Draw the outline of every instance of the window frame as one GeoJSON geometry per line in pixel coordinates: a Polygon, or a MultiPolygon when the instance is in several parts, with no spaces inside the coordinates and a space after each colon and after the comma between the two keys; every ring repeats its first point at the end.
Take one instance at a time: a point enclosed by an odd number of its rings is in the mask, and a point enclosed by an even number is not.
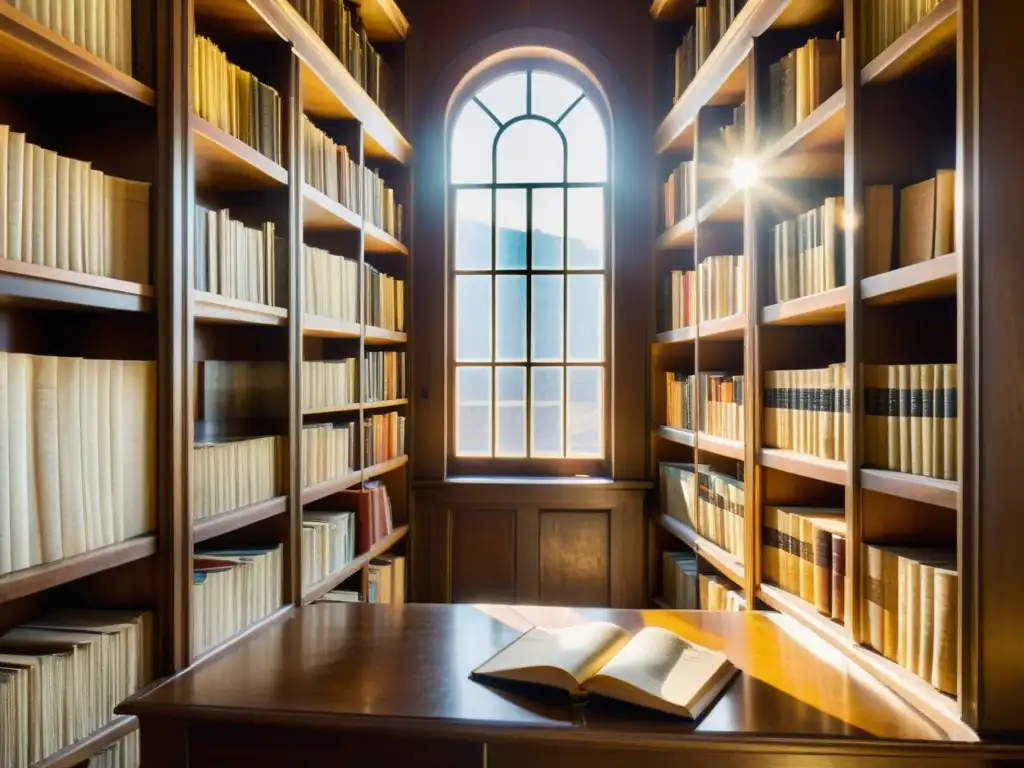
{"type": "MultiPolygon", "coordinates": [[[[572,66],[549,58],[519,58],[498,63],[478,73],[462,85],[449,107],[445,128],[444,180],[446,208],[446,333],[445,366],[447,386],[445,423],[447,475],[533,476],[548,477],[572,476],[609,477],[612,465],[613,341],[612,289],[614,284],[613,201],[612,122],[604,95],[588,77],[572,66]],[[527,266],[521,269],[496,269],[496,195],[492,196],[492,260],[490,269],[471,272],[492,277],[491,362],[456,364],[456,271],[455,267],[456,197],[459,189],[526,189],[528,234],[532,217],[530,201],[534,189],[569,190],[575,188],[601,188],[604,192],[603,221],[604,261],[601,269],[568,269],[568,239],[563,237],[564,262],[561,269],[532,269],[532,237],[526,236],[527,266]],[[491,437],[493,450],[496,441],[497,405],[494,371],[502,367],[523,367],[526,371],[526,436],[528,451],[531,438],[532,412],[530,401],[533,369],[548,366],[563,370],[563,440],[568,440],[568,371],[574,367],[601,367],[602,457],[540,457],[456,456],[456,369],[469,366],[488,367],[491,371],[491,437]],[[531,114],[532,76],[527,75],[527,111],[499,124],[491,148],[492,180],[485,183],[454,183],[451,178],[452,145],[454,124],[463,109],[486,85],[512,73],[541,71],[564,78],[583,92],[572,104],[573,109],[585,98],[590,100],[605,130],[606,177],[604,182],[568,182],[569,143],[554,119],[531,114]],[[509,126],[533,118],[553,126],[563,142],[563,182],[496,182],[498,141],[509,126]],[[568,276],[596,274],[604,276],[603,297],[602,362],[568,362],[568,276]],[[537,363],[532,361],[532,275],[563,275],[563,362],[537,363]],[[494,319],[497,275],[525,275],[527,286],[526,306],[527,360],[517,362],[497,362],[494,319]]],[[[568,227],[567,197],[563,209],[568,227]]],[[[564,110],[563,119],[572,109],[564,110]]]]}

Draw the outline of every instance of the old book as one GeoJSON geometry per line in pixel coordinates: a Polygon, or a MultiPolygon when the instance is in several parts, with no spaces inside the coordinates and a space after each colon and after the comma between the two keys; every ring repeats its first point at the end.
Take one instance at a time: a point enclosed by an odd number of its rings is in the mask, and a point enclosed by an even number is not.
{"type": "Polygon", "coordinates": [[[35,248],[36,244],[34,221],[36,205],[36,156],[42,151],[34,145],[26,143],[24,153],[22,195],[22,222],[21,226],[22,240],[22,261],[36,263],[43,263],[37,259],[35,248]]]}
{"type": "Polygon", "coordinates": [[[920,605],[920,613],[917,626],[918,634],[918,649],[916,655],[917,666],[912,670],[926,680],[930,680],[932,673],[935,610],[934,609],[934,565],[927,562],[921,562],[919,569],[919,576],[918,597],[920,605]]]}
{"type": "Polygon", "coordinates": [[[79,161],[71,160],[69,170],[68,207],[68,268],[74,271],[84,272],[83,212],[85,198],[83,194],[83,171],[86,165],[79,161]]]}
{"type": "Polygon", "coordinates": [[[899,555],[890,548],[882,548],[883,636],[883,646],[882,651],[886,658],[895,661],[897,657],[898,645],[899,613],[898,573],[899,567],[899,555]]]}
{"type": "Polygon", "coordinates": [[[0,259],[9,259],[8,252],[8,178],[9,174],[8,167],[9,146],[10,142],[10,130],[8,125],[0,125],[0,259]]]}
{"type": "Polygon", "coordinates": [[[888,272],[892,267],[893,226],[894,208],[894,189],[892,185],[872,185],[865,189],[866,228],[864,250],[865,265],[864,272],[865,277],[888,272]]]}
{"type": "Polygon", "coordinates": [[[81,445],[81,358],[59,358],[58,363],[59,396],[57,405],[59,434],[61,439],[60,490],[61,531],[64,557],[69,557],[86,552],[85,523],[85,510],[83,504],[83,471],[81,445]]]}
{"type": "Polygon", "coordinates": [[[921,413],[921,437],[920,444],[921,464],[920,471],[924,476],[935,477],[934,466],[932,461],[933,453],[932,441],[934,416],[934,366],[929,364],[918,366],[920,369],[921,413]]]}
{"type": "Polygon", "coordinates": [[[11,485],[10,468],[10,437],[7,423],[9,419],[8,376],[8,353],[0,351],[0,420],[0,480],[0,519],[0,575],[12,571],[11,497],[10,492],[11,485]]]}
{"type": "Polygon", "coordinates": [[[867,644],[880,653],[884,653],[884,618],[883,555],[880,547],[864,544],[864,563],[865,567],[864,582],[865,595],[862,604],[862,623],[867,644]]]}
{"type": "Polygon", "coordinates": [[[909,414],[910,472],[914,474],[922,474],[923,454],[923,401],[921,365],[909,365],[909,414]]]}
{"type": "Polygon", "coordinates": [[[921,564],[918,559],[919,555],[911,555],[900,559],[906,559],[906,580],[905,613],[902,617],[905,621],[906,650],[904,666],[917,673],[921,639],[920,634],[920,619],[923,607],[921,596],[921,564]]]}
{"type": "Polygon", "coordinates": [[[954,210],[956,175],[955,170],[938,170],[935,181],[935,229],[934,236],[933,259],[954,252],[954,210]]]}
{"type": "Polygon", "coordinates": [[[762,576],[765,581],[779,585],[779,560],[780,536],[778,516],[778,512],[776,507],[765,505],[764,510],[762,537],[762,576]]]}
{"type": "Polygon", "coordinates": [[[904,267],[931,259],[934,253],[936,181],[934,177],[901,189],[900,208],[899,266],[904,267]]]}
{"type": "Polygon", "coordinates": [[[887,458],[887,468],[894,471],[900,471],[900,398],[899,365],[887,365],[886,369],[887,387],[886,401],[887,405],[886,430],[887,458]]]}
{"type": "Polygon", "coordinates": [[[899,619],[896,662],[903,666],[907,666],[907,637],[908,587],[907,582],[910,559],[900,556],[898,562],[898,597],[899,601],[898,612],[899,619]]]}
{"type": "Polygon", "coordinates": [[[898,365],[899,408],[898,412],[899,446],[899,460],[898,471],[906,473],[911,472],[912,463],[911,458],[911,404],[910,371],[912,366],[906,365],[898,365]]]}
{"type": "Polygon", "coordinates": [[[27,260],[24,255],[23,206],[24,202],[23,189],[25,170],[25,134],[11,131],[8,138],[6,177],[0,178],[0,184],[6,185],[6,207],[0,209],[0,216],[5,217],[6,241],[6,258],[22,261],[27,260]]]}
{"type": "Polygon", "coordinates": [[[943,431],[943,477],[947,480],[958,480],[958,419],[957,364],[943,364],[944,392],[943,431]]]}
{"type": "Polygon", "coordinates": [[[30,355],[11,353],[8,357],[8,408],[6,419],[9,437],[11,532],[11,546],[12,570],[18,570],[41,563],[41,554],[33,548],[31,530],[34,520],[38,520],[34,482],[32,474],[34,463],[33,433],[30,415],[32,408],[32,359],[30,355]]]}
{"type": "Polygon", "coordinates": [[[694,644],[663,628],[648,627],[631,636],[625,629],[603,622],[592,622],[572,627],[556,629],[533,628],[473,671],[470,676],[475,680],[490,682],[510,681],[552,687],[577,695],[592,693],[694,720],[709,707],[738,671],[726,656],[694,644]]]}
{"type": "Polygon", "coordinates": [[[934,601],[934,616],[931,682],[938,689],[950,694],[956,694],[958,679],[958,657],[959,651],[958,634],[958,576],[955,569],[935,567],[934,572],[933,597],[934,601]]]}
{"type": "Polygon", "coordinates": [[[815,577],[814,586],[814,603],[817,610],[825,616],[830,616],[832,612],[833,572],[833,537],[845,535],[845,523],[841,512],[836,520],[821,519],[813,520],[814,538],[815,577]]]}
{"type": "Polygon", "coordinates": [[[931,424],[932,476],[939,478],[943,477],[944,469],[943,443],[944,439],[945,390],[944,379],[945,367],[941,364],[931,365],[933,390],[932,389],[933,418],[931,424]]]}
{"type": "Polygon", "coordinates": [[[35,486],[39,515],[33,527],[38,529],[43,562],[52,562],[63,558],[61,527],[61,497],[59,464],[58,379],[58,357],[34,356],[32,360],[33,368],[32,411],[34,454],[35,486]]]}
{"type": "Polygon", "coordinates": [[[831,584],[831,599],[830,603],[831,619],[849,625],[845,596],[846,567],[845,560],[845,536],[831,534],[832,557],[831,584]]]}
{"type": "MultiPolygon", "coordinates": [[[[44,264],[50,267],[58,267],[57,250],[57,236],[58,218],[57,203],[58,195],[57,191],[58,183],[58,156],[56,152],[49,150],[43,150],[43,177],[44,181],[43,192],[44,196],[42,225],[44,264]]],[[[37,227],[41,225],[37,221],[37,227]]]]}
{"type": "MultiPolygon", "coordinates": [[[[98,390],[99,383],[98,360],[83,359],[81,363],[81,394],[83,406],[81,410],[81,452],[83,464],[83,492],[82,497],[85,509],[87,549],[92,550],[105,545],[101,518],[103,511],[100,506],[98,477],[100,455],[98,417],[97,403],[99,395],[98,390]]],[[[125,402],[120,407],[131,408],[133,404],[125,402]]]]}
{"type": "Polygon", "coordinates": [[[66,270],[70,268],[70,209],[69,205],[70,181],[70,170],[71,162],[67,157],[58,156],[56,171],[56,267],[66,270]]]}

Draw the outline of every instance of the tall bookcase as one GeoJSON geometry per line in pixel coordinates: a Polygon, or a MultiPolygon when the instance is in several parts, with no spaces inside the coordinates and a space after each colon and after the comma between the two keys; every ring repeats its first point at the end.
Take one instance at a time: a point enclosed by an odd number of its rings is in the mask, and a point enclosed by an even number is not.
{"type": "MultiPolygon", "coordinates": [[[[347,582],[365,590],[369,562],[390,550],[403,551],[408,530],[409,484],[406,454],[376,460],[366,455],[364,418],[395,411],[411,426],[408,399],[371,400],[364,373],[366,354],[375,351],[405,351],[408,334],[372,324],[364,264],[405,282],[403,316],[410,317],[411,253],[396,237],[303,181],[303,114],[347,152],[360,169],[374,169],[404,209],[404,242],[409,242],[412,149],[399,127],[404,125],[404,42],[409,26],[394,0],[370,0],[349,7],[394,75],[386,113],[288,0],[134,0],[131,76],[58,34],[6,0],[0,0],[0,123],[27,135],[27,140],[117,176],[150,183],[149,283],[137,283],[0,258],[0,352],[153,361],[156,373],[155,409],[143,416],[154,424],[153,523],[145,534],[70,557],[0,575],[0,633],[64,606],[151,609],[154,617],[152,669],[156,677],[172,673],[218,653],[259,626],[271,623],[347,582]],[[284,550],[280,607],[231,637],[199,653],[191,634],[193,559],[197,546],[220,549],[279,544],[284,550]],[[208,37],[235,63],[280,94],[281,162],[276,162],[193,112],[193,34],[208,37]],[[232,218],[254,228],[272,221],[277,238],[276,301],[263,305],[196,289],[194,205],[230,209],[232,218]],[[193,522],[193,446],[198,440],[278,435],[281,476],[275,497],[193,522]],[[302,508],[330,509],[336,493],[372,482],[381,481],[391,499],[394,531],[317,583],[302,583],[302,508]],[[269,411],[224,425],[200,420],[195,364],[209,360],[271,363],[269,411]],[[304,302],[303,244],[319,247],[358,264],[355,323],[312,314],[304,302]],[[303,425],[355,424],[355,453],[347,470],[304,488],[302,482],[303,425]],[[356,388],[350,406],[303,410],[303,362],[355,358],[356,388]]],[[[75,765],[136,728],[135,719],[122,717],[38,765],[75,765]]]]}
{"type": "MultiPolygon", "coordinates": [[[[1003,29],[1021,20],[1015,10],[967,0],[942,0],[870,58],[862,52],[866,0],[747,0],[681,95],[673,99],[672,55],[701,7],[723,3],[658,0],[650,9],[656,23],[656,99],[662,111],[656,137],[659,185],[681,161],[692,160],[693,211],[667,228],[659,209],[653,292],[660,302],[670,270],[691,270],[717,254],[745,254],[746,302],[743,313],[670,331],[657,319],[651,354],[651,472],[657,477],[661,462],[704,464],[744,481],[743,559],[652,504],[648,555],[650,598],[660,604],[662,552],[695,550],[701,572],[718,572],[744,593],[748,609],[773,609],[796,619],[922,711],[952,738],[968,740],[1021,727],[1000,670],[1015,666],[1004,636],[985,615],[1021,584],[1011,576],[1009,545],[998,541],[998,530],[1017,531],[986,499],[1008,501],[1016,480],[983,487],[982,432],[1012,439],[979,404],[979,392],[998,390],[1013,379],[1012,365],[992,366],[985,375],[979,360],[1010,354],[1018,342],[989,324],[985,336],[978,330],[997,304],[1006,317],[1013,305],[994,299],[999,270],[1010,280],[1019,270],[998,264],[992,248],[979,257],[986,234],[979,212],[991,209],[1008,237],[1008,214],[995,202],[1011,183],[998,166],[997,136],[1015,119],[992,100],[974,101],[990,81],[993,93],[1016,67],[1003,29]],[[869,646],[867,544],[952,547],[957,557],[958,692],[950,696],[869,646]],[[867,457],[864,365],[958,364],[956,407],[957,481],[874,468],[867,457]],[[832,620],[764,578],[765,508],[778,505],[845,509],[847,622],[832,620]],[[956,168],[955,237],[950,251],[908,266],[872,275],[866,269],[866,187],[891,183],[898,203],[902,187],[956,168]],[[846,362],[850,415],[843,462],[770,447],[764,441],[766,372],[818,368],[846,362]],[[774,224],[820,205],[829,195],[845,198],[845,282],[840,286],[781,303],[773,300],[774,224]],[[787,132],[774,131],[769,119],[772,64],[811,38],[834,39],[843,36],[842,85],[787,132]],[[666,371],[698,375],[711,370],[743,375],[743,442],[666,426],[666,371]],[[760,176],[750,187],[729,182],[729,165],[737,155],[752,161],[760,176]],[[744,144],[724,150],[720,130],[742,103],[744,144]],[[978,124],[989,127],[989,144],[980,143],[978,124]],[[983,168],[992,186],[978,186],[983,168]]],[[[998,449],[1015,453],[1010,441],[998,449]]]]}

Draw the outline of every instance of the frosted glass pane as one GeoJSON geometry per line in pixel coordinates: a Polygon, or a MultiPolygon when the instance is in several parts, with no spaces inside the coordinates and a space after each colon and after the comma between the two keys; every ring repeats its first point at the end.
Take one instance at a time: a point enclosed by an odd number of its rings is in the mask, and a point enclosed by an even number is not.
{"type": "Polygon", "coordinates": [[[601,362],[603,358],[604,308],[604,279],[602,275],[572,275],[568,277],[568,362],[601,362]]]}
{"type": "Polygon", "coordinates": [[[527,349],[526,308],[526,277],[521,275],[503,275],[496,277],[496,360],[500,362],[512,362],[525,361],[527,349]]]}
{"type": "Polygon", "coordinates": [[[491,277],[478,275],[458,275],[456,279],[456,325],[457,335],[456,360],[460,362],[491,362],[491,277]]]}
{"type": "Polygon", "coordinates": [[[503,189],[496,192],[497,238],[497,269],[526,269],[527,195],[526,189],[503,189]]]}
{"type": "Polygon", "coordinates": [[[491,390],[491,369],[487,367],[458,367],[456,371],[456,400],[457,404],[456,427],[456,454],[462,456],[491,456],[491,409],[492,405],[491,390]]]}
{"type": "Polygon", "coordinates": [[[526,369],[522,367],[501,367],[496,369],[497,430],[496,439],[496,455],[506,457],[521,457],[526,455],[526,369]]]}
{"type": "Polygon", "coordinates": [[[532,72],[531,114],[540,115],[556,121],[572,104],[582,93],[581,89],[569,81],[559,76],[544,72],[532,72]]]}
{"type": "Polygon", "coordinates": [[[604,267],[605,225],[604,188],[576,188],[568,190],[568,269],[600,269],[604,267]]]}
{"type": "Polygon", "coordinates": [[[531,359],[537,362],[563,362],[563,277],[559,275],[535,275],[531,277],[532,283],[531,310],[532,328],[531,359]]]}
{"type": "Polygon", "coordinates": [[[499,127],[475,102],[469,101],[462,109],[452,126],[451,143],[451,181],[457,183],[493,182],[493,144],[499,127]]]}
{"type": "Polygon", "coordinates": [[[526,72],[520,72],[500,77],[477,92],[476,96],[503,124],[512,118],[526,113],[526,72]]]}
{"type": "Polygon", "coordinates": [[[497,155],[497,181],[504,183],[541,182],[564,182],[564,149],[561,137],[552,126],[539,120],[527,119],[513,124],[498,138],[497,155]]]}
{"type": "Polygon", "coordinates": [[[533,214],[531,235],[532,241],[532,265],[534,269],[561,269],[563,264],[563,241],[565,221],[565,192],[561,189],[534,189],[532,195],[533,214]]]}
{"type": "Polygon", "coordinates": [[[602,406],[603,368],[591,367],[580,368],[574,367],[567,370],[568,383],[567,412],[567,457],[598,457],[603,455],[603,413],[602,406]]]}
{"type": "Polygon", "coordinates": [[[559,367],[540,367],[531,369],[532,379],[531,383],[532,389],[531,456],[563,456],[563,369],[559,367]]]}
{"type": "Polygon", "coordinates": [[[559,125],[565,134],[569,149],[568,166],[568,180],[574,182],[603,182],[607,180],[607,155],[608,151],[604,124],[590,100],[584,98],[559,125]]]}
{"type": "Polygon", "coordinates": [[[491,201],[491,190],[457,190],[455,204],[456,212],[456,233],[455,266],[456,270],[489,270],[491,266],[492,234],[491,222],[492,218],[491,201]]]}

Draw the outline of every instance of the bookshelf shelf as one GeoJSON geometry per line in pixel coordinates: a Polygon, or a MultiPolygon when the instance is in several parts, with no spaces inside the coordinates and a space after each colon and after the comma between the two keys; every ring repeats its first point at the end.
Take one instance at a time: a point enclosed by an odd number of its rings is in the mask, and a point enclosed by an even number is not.
{"type": "Polygon", "coordinates": [[[655,518],[661,527],[690,547],[701,557],[740,588],[744,587],[744,565],[737,557],[697,533],[683,523],[663,513],[657,513],[655,518]]]}
{"type": "Polygon", "coordinates": [[[765,168],[764,175],[771,177],[824,177],[842,175],[844,161],[842,152],[845,130],[844,114],[846,99],[845,89],[840,88],[803,120],[771,146],[761,162],[765,168]]]}
{"type": "Polygon", "coordinates": [[[404,344],[407,340],[407,334],[367,325],[365,329],[365,342],[379,345],[392,344],[404,344]]]}
{"type": "Polygon", "coordinates": [[[362,478],[362,472],[356,471],[327,481],[306,487],[301,491],[301,503],[305,505],[349,488],[359,484],[362,478]]]}
{"type": "Polygon", "coordinates": [[[957,291],[957,276],[958,270],[957,255],[954,253],[865,278],[861,282],[861,298],[870,305],[879,305],[907,303],[935,298],[955,296],[957,291]]]}
{"type": "Polygon", "coordinates": [[[860,472],[860,482],[862,489],[920,502],[953,510],[957,510],[960,486],[958,482],[880,469],[862,468],[860,472]]]}
{"type": "Polygon", "coordinates": [[[366,468],[363,473],[363,479],[368,480],[387,473],[405,465],[408,463],[408,455],[403,455],[392,459],[366,468]]]}
{"type": "Polygon", "coordinates": [[[657,245],[658,250],[666,250],[680,248],[689,248],[693,246],[696,227],[696,214],[690,214],[662,233],[658,238],[657,245]]]}
{"type": "Polygon", "coordinates": [[[233,136],[194,114],[190,117],[193,139],[196,183],[200,186],[245,189],[269,188],[288,184],[288,173],[284,168],[233,136]]]}
{"type": "Polygon", "coordinates": [[[361,406],[358,402],[357,403],[349,404],[320,408],[314,409],[303,409],[303,415],[313,415],[351,412],[359,410],[361,406]]]}
{"type": "Polygon", "coordinates": [[[73,581],[157,554],[157,541],[154,533],[141,536],[57,561],[43,564],[16,571],[0,576],[0,604],[73,581]]]}
{"type": "Polygon", "coordinates": [[[360,338],[362,326],[358,323],[319,316],[317,315],[305,314],[303,318],[303,335],[327,338],[360,338]]]}
{"type": "Polygon", "coordinates": [[[155,93],[151,88],[119,70],[107,62],[39,23],[26,13],[15,8],[6,1],[0,4],[0,86],[6,91],[17,91],[55,90],[77,92],[120,94],[147,106],[155,105],[155,93]]]}
{"type": "Polygon", "coordinates": [[[655,428],[655,435],[660,438],[675,443],[692,447],[696,446],[696,434],[691,430],[677,428],[663,425],[655,428]]]}
{"type": "Polygon", "coordinates": [[[64,305],[133,312],[147,312],[153,308],[153,290],[152,286],[13,260],[0,259],[0,305],[12,303],[44,306],[53,305],[64,305]]]}
{"type": "Polygon", "coordinates": [[[698,336],[702,339],[741,339],[745,333],[746,317],[743,313],[737,314],[713,320],[701,322],[698,327],[698,336]]]}
{"type": "Polygon", "coordinates": [[[281,37],[254,5],[246,0],[193,0],[193,4],[195,16],[224,35],[232,39],[272,39],[281,37]]]}
{"type": "Polygon", "coordinates": [[[957,40],[957,0],[942,0],[933,10],[909,29],[884,51],[862,68],[861,75],[861,84],[889,82],[920,70],[936,60],[949,58],[955,55],[957,40]]]}
{"type": "Polygon", "coordinates": [[[107,747],[136,730],[139,726],[138,718],[134,716],[121,715],[83,739],[44,759],[31,764],[30,768],[76,768],[107,747]]]}
{"type": "Polygon", "coordinates": [[[762,448],[760,452],[760,463],[765,467],[821,481],[846,486],[847,466],[845,462],[821,458],[792,451],[773,448],[762,448]]]}
{"type": "Polygon", "coordinates": [[[402,243],[381,228],[367,222],[364,228],[364,232],[366,241],[365,248],[367,252],[378,253],[396,253],[406,255],[410,254],[407,246],[402,243]]]}
{"type": "Polygon", "coordinates": [[[222,535],[285,512],[287,508],[287,496],[280,496],[225,513],[198,520],[193,522],[193,542],[201,542],[222,535]]]}
{"type": "Polygon", "coordinates": [[[757,592],[757,597],[773,609],[796,619],[822,637],[836,645],[844,643],[852,645],[849,631],[840,623],[819,613],[811,603],[773,584],[762,583],[757,592]]]}
{"type": "Polygon", "coordinates": [[[222,296],[202,291],[193,291],[193,313],[196,321],[217,324],[250,324],[274,326],[285,326],[288,321],[288,311],[282,308],[265,305],[222,296]]]}
{"type": "Polygon", "coordinates": [[[364,0],[360,5],[360,13],[363,23],[368,35],[372,41],[393,42],[406,39],[409,29],[408,21],[394,0],[364,0]]]}
{"type": "Polygon", "coordinates": [[[654,344],[670,344],[691,343],[695,341],[697,334],[697,326],[688,326],[683,328],[662,332],[655,335],[654,340],[654,344]]]}
{"type": "Polygon", "coordinates": [[[403,406],[408,404],[408,399],[404,398],[396,399],[384,401],[364,402],[362,405],[363,410],[379,410],[403,406]]]}
{"type": "Polygon", "coordinates": [[[703,223],[707,222],[722,223],[738,223],[743,221],[745,202],[743,191],[728,183],[722,190],[703,205],[698,212],[698,222],[703,223]]]}
{"type": "Polygon", "coordinates": [[[303,226],[307,229],[316,231],[349,230],[358,230],[362,225],[362,218],[352,211],[308,184],[302,183],[302,210],[303,226]]]}
{"type": "Polygon", "coordinates": [[[229,638],[193,658],[190,666],[194,667],[211,660],[265,628],[278,622],[292,611],[296,607],[291,604],[286,604],[279,607],[264,617],[254,622],[229,638]]]}
{"type": "Polygon", "coordinates": [[[320,598],[325,594],[356,574],[373,559],[386,553],[407,534],[409,529],[408,525],[403,525],[394,529],[392,533],[376,542],[367,552],[360,555],[348,563],[341,569],[318,583],[304,589],[302,599],[303,604],[308,604],[320,598]]]}
{"type": "Polygon", "coordinates": [[[653,18],[660,21],[670,21],[682,19],[685,4],[684,0],[653,0],[650,9],[650,13],[653,18]]]}
{"type": "Polygon", "coordinates": [[[699,451],[707,451],[711,453],[740,461],[744,461],[744,442],[738,441],[716,436],[703,432],[697,432],[697,446],[699,451]]]}
{"type": "Polygon", "coordinates": [[[837,324],[845,322],[848,287],[841,286],[820,293],[764,307],[761,312],[761,321],[763,325],[816,325],[837,324]]]}

